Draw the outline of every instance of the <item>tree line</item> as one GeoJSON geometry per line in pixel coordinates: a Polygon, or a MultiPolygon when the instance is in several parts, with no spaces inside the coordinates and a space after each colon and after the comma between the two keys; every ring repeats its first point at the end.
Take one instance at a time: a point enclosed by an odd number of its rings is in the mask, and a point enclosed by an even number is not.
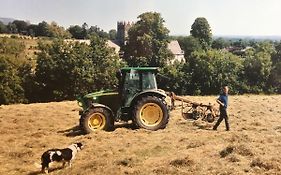
{"type": "Polygon", "coordinates": [[[84,43],[74,42],[66,43],[59,37],[50,41],[38,40],[38,51],[34,59],[26,59],[25,53],[26,47],[22,40],[13,38],[0,38],[0,104],[72,100],[80,95],[103,89],[113,89],[117,83],[115,72],[123,66],[156,66],[160,68],[158,80],[158,87],[168,91],[173,91],[181,95],[207,95],[219,93],[221,86],[227,84],[235,94],[252,93],[281,93],[281,42],[246,40],[230,40],[222,38],[213,39],[211,28],[206,18],[198,17],[189,30],[190,35],[178,37],[169,37],[169,31],[164,24],[164,20],[158,12],[147,12],[138,16],[138,20],[129,31],[126,44],[121,49],[124,54],[122,58],[111,48],[107,46],[108,37],[97,32],[93,32],[85,25],[81,27],[80,35],[79,39],[90,38],[90,46],[84,43]],[[185,62],[171,62],[175,57],[166,46],[171,39],[177,39],[185,53],[185,62]]]}
{"type": "Polygon", "coordinates": [[[97,26],[91,26],[89,27],[87,23],[83,23],[80,27],[80,25],[73,25],[66,29],[64,27],[60,26],[55,22],[48,23],[44,21],[41,22],[37,24],[31,24],[22,20],[14,20],[13,22],[9,22],[6,26],[3,22],[0,21],[0,33],[15,34],[19,34],[26,35],[34,37],[47,37],[58,38],[67,39],[71,38],[78,39],[89,39],[91,35],[95,34],[101,37],[113,40],[116,39],[116,33],[117,33],[115,29],[113,29],[108,32],[106,32],[97,26]]]}

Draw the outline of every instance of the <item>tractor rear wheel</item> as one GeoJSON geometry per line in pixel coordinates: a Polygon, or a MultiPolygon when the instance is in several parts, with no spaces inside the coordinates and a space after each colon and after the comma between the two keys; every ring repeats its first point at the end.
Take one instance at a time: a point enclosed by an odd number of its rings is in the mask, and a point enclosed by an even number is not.
{"type": "Polygon", "coordinates": [[[146,96],[148,97],[144,97],[136,103],[133,113],[133,121],[136,126],[140,128],[144,128],[150,130],[156,130],[165,128],[169,120],[169,115],[167,107],[161,98],[160,98],[153,96],[146,96]]]}
{"type": "Polygon", "coordinates": [[[80,120],[80,124],[85,133],[90,133],[97,130],[104,130],[108,131],[112,130],[112,129],[114,125],[114,121],[108,110],[104,108],[98,107],[96,108],[90,109],[89,112],[82,116],[81,116],[80,120]]]}

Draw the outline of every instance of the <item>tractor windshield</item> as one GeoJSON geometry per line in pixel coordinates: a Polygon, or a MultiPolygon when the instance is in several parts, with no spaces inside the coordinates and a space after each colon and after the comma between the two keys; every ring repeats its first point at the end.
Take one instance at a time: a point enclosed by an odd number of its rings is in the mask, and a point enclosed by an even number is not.
{"type": "Polygon", "coordinates": [[[151,72],[144,72],[142,75],[142,89],[144,90],[153,89],[157,89],[157,85],[155,77],[155,74],[151,72]]]}

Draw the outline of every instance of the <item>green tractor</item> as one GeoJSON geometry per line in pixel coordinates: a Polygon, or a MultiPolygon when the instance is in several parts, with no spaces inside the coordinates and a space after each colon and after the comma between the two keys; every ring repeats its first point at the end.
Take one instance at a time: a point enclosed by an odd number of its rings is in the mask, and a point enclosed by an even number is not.
{"type": "Polygon", "coordinates": [[[117,122],[124,121],[126,122],[131,120],[136,127],[151,130],[156,130],[165,128],[169,120],[169,111],[165,99],[167,96],[163,90],[157,89],[156,75],[158,71],[156,67],[124,67],[116,75],[119,81],[118,92],[110,91],[101,91],[88,94],[78,98],[78,103],[83,109],[79,111],[80,117],[80,126],[85,133],[89,133],[98,130],[106,130],[108,131],[113,130],[115,121],[117,122]]]}

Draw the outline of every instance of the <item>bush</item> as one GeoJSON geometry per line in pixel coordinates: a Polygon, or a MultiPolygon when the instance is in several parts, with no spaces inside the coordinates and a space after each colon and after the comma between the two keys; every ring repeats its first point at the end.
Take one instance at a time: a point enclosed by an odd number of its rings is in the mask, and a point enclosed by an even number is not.
{"type": "Polygon", "coordinates": [[[24,90],[22,86],[22,80],[18,75],[17,69],[13,66],[12,65],[6,57],[0,56],[0,106],[1,104],[20,103],[27,101],[26,100],[24,96],[24,90]]]}
{"type": "Polygon", "coordinates": [[[225,51],[213,50],[209,50],[207,51],[196,51],[192,53],[192,55],[188,61],[190,65],[190,74],[192,75],[191,80],[191,89],[193,93],[210,94],[217,94],[222,86],[226,84],[230,87],[233,93],[240,93],[240,77],[242,69],[242,62],[241,58],[230,53],[225,51]]]}
{"type": "Polygon", "coordinates": [[[38,100],[42,101],[65,100],[72,100],[81,94],[83,94],[104,88],[112,88],[116,82],[115,77],[115,72],[120,66],[119,58],[116,55],[113,50],[107,47],[105,40],[99,37],[94,37],[91,41],[91,45],[89,46],[85,44],[76,42],[70,43],[66,43],[61,40],[56,40],[51,44],[39,44],[40,52],[38,56],[36,71],[36,79],[39,89],[38,100]]]}

